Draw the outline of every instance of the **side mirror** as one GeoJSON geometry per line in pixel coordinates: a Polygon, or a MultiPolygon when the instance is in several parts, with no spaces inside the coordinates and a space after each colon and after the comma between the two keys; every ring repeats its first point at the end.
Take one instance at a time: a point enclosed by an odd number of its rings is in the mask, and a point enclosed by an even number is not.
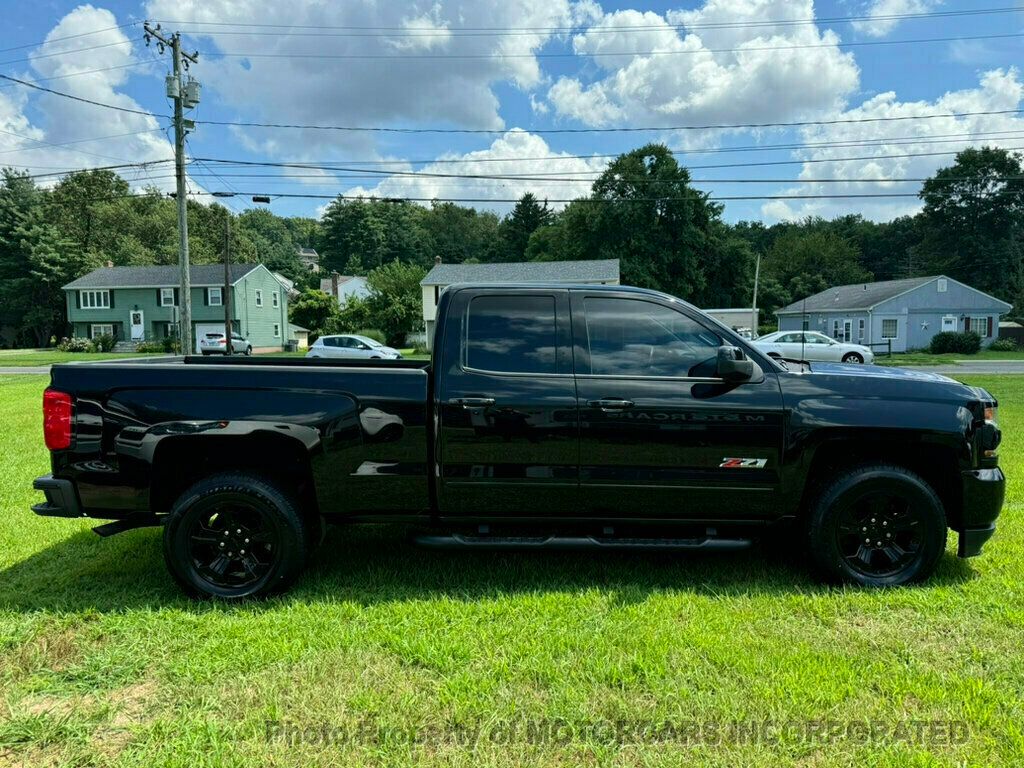
{"type": "Polygon", "coordinates": [[[724,345],[718,348],[717,365],[717,375],[726,382],[736,383],[750,380],[754,375],[754,363],[748,358],[743,350],[734,346],[724,345]]]}

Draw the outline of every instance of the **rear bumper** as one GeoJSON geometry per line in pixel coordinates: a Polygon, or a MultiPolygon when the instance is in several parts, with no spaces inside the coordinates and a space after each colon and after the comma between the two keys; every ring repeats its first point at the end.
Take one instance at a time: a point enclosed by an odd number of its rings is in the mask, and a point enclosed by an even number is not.
{"type": "Polygon", "coordinates": [[[959,533],[958,556],[963,557],[972,557],[980,554],[983,546],[995,533],[995,522],[1002,508],[1005,495],[1005,477],[1000,468],[996,468],[972,470],[962,473],[963,501],[963,521],[959,533]]]}
{"type": "Polygon", "coordinates": [[[31,510],[40,516],[74,518],[87,516],[81,507],[73,483],[69,480],[54,478],[51,474],[34,479],[33,488],[44,493],[46,498],[45,502],[33,505],[31,510]]]}

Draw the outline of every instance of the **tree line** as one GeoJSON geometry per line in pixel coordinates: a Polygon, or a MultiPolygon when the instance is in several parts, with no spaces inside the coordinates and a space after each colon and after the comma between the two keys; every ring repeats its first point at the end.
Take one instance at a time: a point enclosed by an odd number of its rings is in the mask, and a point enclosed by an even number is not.
{"type": "MultiPolygon", "coordinates": [[[[944,273],[1014,304],[1014,317],[1024,316],[1024,158],[996,147],[965,150],[921,186],[921,212],[878,224],[857,215],[767,225],[757,222],[726,223],[721,205],[693,187],[689,172],[664,145],[650,144],[619,156],[594,181],[590,193],[555,212],[541,196],[526,193],[506,217],[440,200],[427,207],[399,200],[337,198],[320,219],[278,216],[263,208],[236,214],[221,205],[187,201],[192,263],[212,263],[222,259],[227,226],[235,262],[261,262],[294,281],[303,295],[291,304],[299,322],[319,333],[330,327],[375,327],[394,338],[417,327],[419,294],[416,284],[439,256],[446,264],[618,258],[624,283],[666,291],[704,307],[750,306],[756,258],[762,257],[758,304],[769,321],[773,310],[834,285],[944,273]],[[318,281],[296,258],[299,247],[317,248],[324,271],[369,276],[375,299],[355,304],[343,315],[317,297],[318,281]]],[[[47,188],[27,174],[5,168],[0,179],[0,319],[4,345],[41,346],[67,330],[61,286],[111,260],[116,266],[177,263],[176,204],[154,189],[134,193],[127,182],[109,170],[72,173],[47,188]]]]}

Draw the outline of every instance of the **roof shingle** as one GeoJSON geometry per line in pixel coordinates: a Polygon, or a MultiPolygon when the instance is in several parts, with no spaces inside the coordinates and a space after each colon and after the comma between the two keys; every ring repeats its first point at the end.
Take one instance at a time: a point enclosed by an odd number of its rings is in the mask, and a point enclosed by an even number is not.
{"type": "MultiPolygon", "coordinates": [[[[63,286],[64,290],[90,288],[117,288],[172,287],[180,284],[180,271],[178,266],[120,266],[99,268],[63,286]]],[[[222,285],[224,281],[224,268],[222,264],[192,265],[190,269],[191,285],[196,286],[215,286],[222,285]]],[[[258,264],[232,264],[230,268],[230,276],[232,285],[258,267],[258,264]]]]}
{"type": "Polygon", "coordinates": [[[865,310],[905,292],[935,280],[937,276],[924,277],[856,284],[833,287],[777,310],[776,314],[826,311],[831,310],[865,310]]]}
{"type": "Polygon", "coordinates": [[[519,262],[476,264],[439,264],[434,266],[422,281],[420,285],[450,285],[458,283],[557,282],[576,283],[598,281],[616,281],[620,279],[619,259],[602,260],[557,261],[545,262],[519,262]]]}

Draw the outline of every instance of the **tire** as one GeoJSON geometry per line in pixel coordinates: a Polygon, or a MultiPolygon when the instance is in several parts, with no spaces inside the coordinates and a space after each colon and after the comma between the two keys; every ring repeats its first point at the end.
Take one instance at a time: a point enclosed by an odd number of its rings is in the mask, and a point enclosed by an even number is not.
{"type": "Polygon", "coordinates": [[[858,353],[852,352],[847,354],[842,358],[842,362],[846,363],[857,364],[864,364],[864,358],[858,353]]]}
{"type": "Polygon", "coordinates": [[[811,559],[818,572],[829,581],[847,582],[868,587],[900,586],[924,580],[932,574],[945,550],[947,535],[947,523],[942,503],[932,487],[918,475],[905,468],[892,465],[873,465],[847,470],[822,490],[809,511],[807,535],[811,559]]]}
{"type": "Polygon", "coordinates": [[[184,492],[173,505],[164,526],[163,549],[166,564],[173,578],[188,595],[197,598],[215,598],[230,601],[264,597],[287,589],[299,576],[307,562],[310,540],[306,524],[294,500],[279,488],[257,477],[242,473],[222,473],[200,480],[184,492]],[[244,548],[251,543],[254,547],[246,554],[244,548]]]}
{"type": "Polygon", "coordinates": [[[251,346],[247,346],[244,353],[245,356],[251,356],[252,352],[252,348],[251,346]]]}

